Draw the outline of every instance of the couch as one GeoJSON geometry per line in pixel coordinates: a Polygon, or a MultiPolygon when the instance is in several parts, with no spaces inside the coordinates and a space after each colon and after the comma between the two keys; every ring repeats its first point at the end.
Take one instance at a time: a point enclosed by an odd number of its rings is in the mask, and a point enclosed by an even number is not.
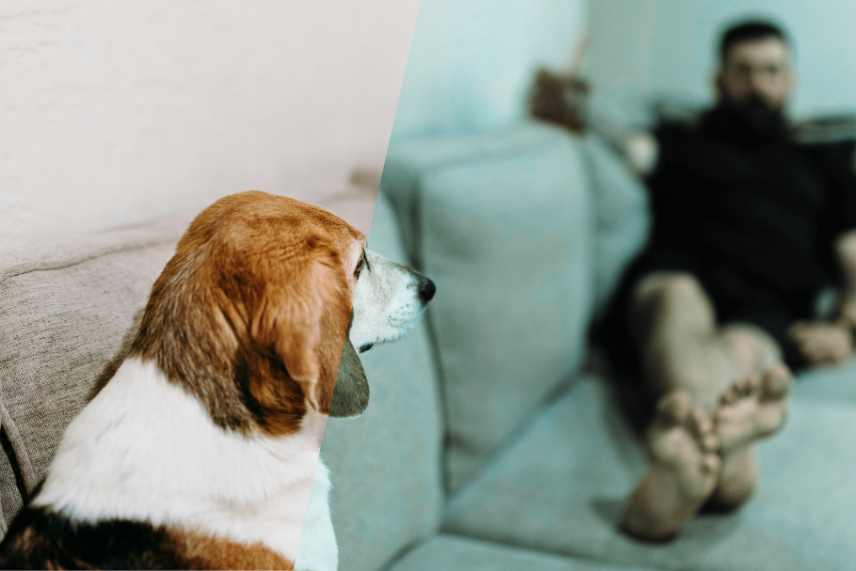
{"type": "MultiPolygon", "coordinates": [[[[749,504],[733,514],[704,515],[689,523],[679,538],[667,544],[642,544],[617,531],[624,499],[646,468],[645,453],[587,336],[624,267],[643,243],[649,222],[644,191],[602,145],[552,128],[525,121],[485,132],[408,138],[390,146],[369,238],[370,248],[419,268],[435,280],[439,290],[426,318],[405,339],[362,355],[373,393],[368,411],[359,418],[330,420],[322,452],[333,476],[332,509],[343,571],[504,570],[760,570],[853,569],[856,561],[852,519],[856,509],[856,450],[849,437],[856,432],[856,370],[851,366],[805,374],[796,383],[790,417],[783,432],[760,447],[762,471],[759,491],[749,504]]],[[[181,224],[166,222],[101,232],[48,248],[5,254],[0,260],[0,500],[2,532],[47,468],[63,428],[84,404],[94,383],[117,354],[152,283],[173,249],[181,224]]]]}

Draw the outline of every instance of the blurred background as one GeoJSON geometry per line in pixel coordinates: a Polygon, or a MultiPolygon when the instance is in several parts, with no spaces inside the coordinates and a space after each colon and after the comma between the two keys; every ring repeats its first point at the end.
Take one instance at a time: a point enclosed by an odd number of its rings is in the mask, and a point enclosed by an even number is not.
{"type": "Polygon", "coordinates": [[[795,0],[723,0],[718,2],[670,0],[544,0],[537,2],[511,0],[500,7],[488,0],[473,0],[463,3],[450,0],[429,0],[422,3],[398,107],[395,129],[396,136],[485,128],[521,118],[525,113],[525,96],[536,64],[559,69],[569,64],[574,48],[587,31],[591,42],[583,70],[595,89],[617,97],[668,96],[709,101],[718,31],[729,22],[747,16],[766,16],[782,23],[795,40],[799,85],[793,111],[798,115],[850,111],[856,109],[856,41],[850,26],[856,15],[856,4],[847,0],[830,0],[819,5],[795,0]]]}
{"type": "Polygon", "coordinates": [[[354,166],[376,173],[381,169],[394,116],[397,139],[433,133],[481,130],[521,120],[525,114],[525,98],[536,65],[562,68],[587,31],[592,41],[582,70],[600,92],[624,98],[660,94],[707,100],[715,35],[724,22],[748,14],[770,15],[783,23],[796,40],[800,85],[794,107],[798,115],[843,111],[856,107],[856,41],[849,29],[856,7],[846,0],[829,0],[820,6],[795,0],[685,2],[678,0],[509,0],[500,7],[488,0],[383,1],[357,7],[329,0],[302,7],[266,0],[246,4],[228,1],[171,3],[164,0],[118,4],[106,1],[54,0],[43,2],[11,0],[0,5],[0,71],[4,78],[0,122],[0,206],[6,214],[0,237],[7,242],[26,236],[121,224],[165,216],[180,204],[189,208],[236,189],[261,188],[305,196],[342,188],[354,166]]]}

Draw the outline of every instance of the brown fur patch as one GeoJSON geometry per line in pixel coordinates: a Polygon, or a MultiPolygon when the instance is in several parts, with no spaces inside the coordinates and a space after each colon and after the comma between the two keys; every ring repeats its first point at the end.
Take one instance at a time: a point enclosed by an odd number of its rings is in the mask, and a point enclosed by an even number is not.
{"type": "Polygon", "coordinates": [[[260,543],[243,544],[201,533],[125,520],[106,520],[94,523],[86,522],[74,522],[62,514],[39,508],[25,508],[15,519],[0,546],[0,569],[266,569],[293,570],[293,562],[260,543]]]}
{"type": "Polygon", "coordinates": [[[178,556],[185,561],[188,569],[224,569],[247,570],[294,570],[293,563],[262,544],[258,543],[246,545],[203,534],[183,531],[170,531],[169,534],[174,543],[178,556]]]}
{"type": "Polygon", "coordinates": [[[217,425],[249,434],[256,428],[275,436],[297,431],[308,401],[327,414],[352,313],[351,300],[353,268],[345,268],[349,248],[365,239],[360,232],[325,210],[291,199],[258,192],[248,192],[225,197],[200,213],[179,242],[175,253],[154,285],[129,355],[154,360],[167,377],[199,398],[217,425]]]}

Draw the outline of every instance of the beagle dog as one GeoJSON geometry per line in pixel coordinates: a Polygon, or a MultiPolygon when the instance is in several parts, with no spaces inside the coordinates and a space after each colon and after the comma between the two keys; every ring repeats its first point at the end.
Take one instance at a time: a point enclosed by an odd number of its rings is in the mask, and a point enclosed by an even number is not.
{"type": "Polygon", "coordinates": [[[225,197],[204,210],[190,225],[154,286],[129,352],[117,371],[67,428],[46,477],[24,510],[16,517],[0,547],[0,565],[9,568],[147,568],[336,570],[338,555],[328,504],[329,478],[319,455],[326,417],[359,415],[368,405],[368,386],[357,352],[402,336],[436,292],[431,280],[366,250],[366,240],[358,230],[323,209],[288,198],[253,191],[225,197]]]}

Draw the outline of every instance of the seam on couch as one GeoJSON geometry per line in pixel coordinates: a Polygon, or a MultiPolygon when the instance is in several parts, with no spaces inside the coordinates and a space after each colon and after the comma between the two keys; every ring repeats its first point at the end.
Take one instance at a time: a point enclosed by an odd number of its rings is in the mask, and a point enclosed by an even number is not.
{"type": "Polygon", "coordinates": [[[14,458],[10,459],[18,466],[24,487],[22,491],[22,496],[27,498],[37,484],[37,475],[29,455],[22,442],[22,438],[18,429],[7,409],[4,402],[0,398],[0,423],[8,439],[10,447],[14,453],[14,458]]]}
{"type": "Polygon", "coordinates": [[[4,271],[0,272],[0,283],[19,276],[35,272],[59,270],[80,265],[93,260],[112,255],[140,250],[153,247],[166,245],[176,242],[174,237],[156,239],[118,246],[102,248],[88,255],[72,256],[68,261],[49,263],[25,263],[13,266],[4,271]]]}
{"type": "MultiPolygon", "coordinates": [[[[10,497],[3,497],[0,501],[0,541],[5,536],[12,521],[17,514],[15,510],[14,506],[18,505],[19,507],[25,503],[27,497],[25,481],[19,463],[16,461],[17,457],[8,434],[5,427],[0,427],[0,453],[4,454],[14,478],[14,489],[9,489],[7,493],[14,494],[10,497]],[[11,506],[7,510],[7,505],[11,506]]],[[[4,492],[7,488],[6,483],[4,482],[4,492]]]]}
{"type": "MultiPolygon", "coordinates": [[[[482,150],[469,154],[465,154],[432,164],[427,165],[422,173],[430,175],[432,171],[461,165],[465,166],[480,162],[490,161],[504,158],[510,155],[515,156],[524,156],[530,153],[535,153],[545,148],[555,146],[559,140],[569,142],[573,144],[579,144],[575,136],[570,133],[560,129],[547,126],[537,122],[532,122],[545,128],[541,138],[512,144],[507,147],[500,147],[493,149],[482,150]],[[551,136],[545,137],[549,131],[551,136]]],[[[395,160],[395,155],[391,154],[392,159],[395,160]]],[[[502,133],[497,133],[498,137],[502,133]]]]}
{"type": "MultiPolygon", "coordinates": [[[[26,489],[26,485],[23,474],[20,467],[16,461],[17,455],[15,452],[8,434],[4,427],[0,427],[0,448],[6,455],[9,461],[11,469],[13,473],[16,487],[22,499],[27,496],[26,489]]],[[[0,503],[0,510],[2,510],[2,503],[0,503]]]]}
{"type": "MultiPolygon", "coordinates": [[[[403,202],[390,193],[381,189],[381,193],[388,202],[394,219],[397,237],[404,246],[404,252],[413,266],[420,271],[424,271],[421,254],[421,196],[418,179],[413,181],[407,191],[409,198],[403,202]],[[410,229],[404,229],[403,219],[410,225],[410,229]]],[[[431,365],[433,370],[434,384],[433,390],[439,417],[439,458],[437,458],[437,466],[442,496],[438,510],[438,514],[433,526],[435,533],[439,530],[443,520],[448,489],[445,462],[445,453],[448,424],[443,389],[443,371],[438,356],[438,350],[432,318],[431,306],[425,311],[426,335],[429,347],[431,365]]]]}
{"type": "MultiPolygon", "coordinates": [[[[413,544],[401,551],[383,567],[383,571],[387,571],[393,567],[409,553],[424,544],[443,537],[453,540],[465,541],[469,543],[508,550],[517,550],[530,554],[554,558],[565,561],[589,562],[609,568],[614,567],[614,563],[598,559],[586,554],[552,551],[545,550],[526,545],[516,543],[512,541],[498,541],[491,539],[466,535],[454,532],[442,532],[413,544]]],[[[662,571],[661,568],[645,565],[644,569],[633,567],[641,571],[662,571]]]]}
{"type": "MultiPolygon", "coordinates": [[[[447,384],[445,372],[440,355],[439,343],[437,338],[432,309],[429,305],[425,317],[429,343],[432,356],[432,362],[436,384],[434,390],[440,417],[442,432],[440,436],[440,455],[438,466],[444,499],[439,511],[439,516],[434,529],[438,531],[444,518],[443,513],[448,502],[449,482],[449,473],[447,463],[448,434],[449,419],[447,407],[445,406],[446,400],[445,388],[447,384]]],[[[418,179],[414,181],[413,190],[411,219],[415,227],[414,247],[416,251],[412,254],[418,261],[418,269],[424,272],[424,243],[422,230],[423,226],[423,207],[424,193],[418,179]]]]}
{"type": "MultiPolygon", "coordinates": [[[[562,380],[542,398],[531,412],[513,427],[509,434],[491,450],[487,454],[483,461],[476,471],[451,494],[447,496],[447,506],[469,488],[477,483],[482,475],[497,461],[504,457],[505,452],[525,437],[532,426],[549,408],[578,385],[582,380],[580,371],[570,374],[562,380]]],[[[457,533],[447,529],[444,521],[440,528],[442,533],[457,533]]]]}
{"type": "MultiPolygon", "coordinates": [[[[20,491],[22,482],[20,477],[19,470],[15,470],[16,463],[13,460],[14,455],[8,438],[2,426],[0,426],[0,443],[9,463],[13,470],[15,477],[16,488],[20,491]]],[[[0,541],[5,536],[11,521],[11,514],[7,515],[3,505],[2,497],[0,499],[0,541]]]]}
{"type": "Polygon", "coordinates": [[[449,436],[447,427],[449,426],[448,412],[445,403],[445,387],[443,367],[438,355],[439,349],[432,315],[428,312],[425,317],[427,328],[427,336],[430,347],[432,365],[436,382],[433,388],[441,424],[440,447],[437,467],[440,472],[440,479],[444,498],[440,505],[438,520],[435,524],[435,530],[439,529],[442,524],[443,516],[448,499],[449,487],[446,450],[449,436]]]}

